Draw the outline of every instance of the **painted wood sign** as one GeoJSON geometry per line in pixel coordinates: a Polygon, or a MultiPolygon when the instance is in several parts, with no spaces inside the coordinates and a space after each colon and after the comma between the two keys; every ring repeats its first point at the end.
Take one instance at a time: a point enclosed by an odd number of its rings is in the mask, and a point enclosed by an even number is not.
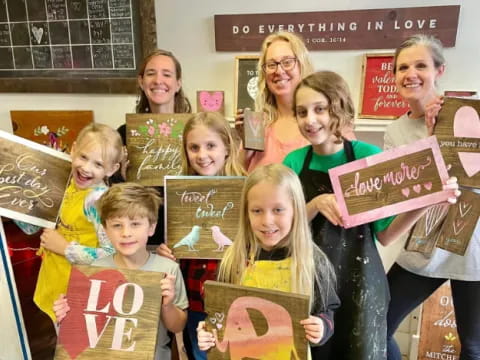
{"type": "Polygon", "coordinates": [[[71,161],[68,155],[31,141],[22,138],[3,131],[0,131],[0,182],[0,215],[33,224],[42,227],[55,228],[57,217],[69,179],[71,168],[71,161]]]}
{"type": "Polygon", "coordinates": [[[56,150],[69,153],[72,145],[81,129],[93,122],[93,111],[11,111],[10,113],[13,131],[15,135],[46,145],[56,150]]]}
{"type": "Polygon", "coordinates": [[[398,147],[385,152],[357,160],[329,170],[329,174],[340,211],[346,228],[366,223],[389,216],[445,201],[446,201],[450,193],[441,189],[448,178],[448,174],[436,138],[432,136],[418,141],[411,144],[398,147]]]}
{"type": "Polygon", "coordinates": [[[156,347],[158,324],[160,320],[161,296],[160,282],[166,274],[159,272],[108,268],[92,266],[74,266],[71,273],[67,296],[70,311],[62,322],[60,328],[55,356],[55,360],[72,359],[97,359],[101,358],[110,359],[153,359],[156,347]]]}
{"type": "Polygon", "coordinates": [[[480,100],[453,98],[444,98],[444,103],[438,116],[434,132],[438,139],[441,151],[446,163],[452,166],[449,172],[452,176],[457,176],[459,184],[472,187],[480,188],[480,100]]]}
{"type": "Polygon", "coordinates": [[[210,91],[202,90],[197,92],[197,112],[218,112],[224,115],[224,91],[210,91]]]}
{"type": "Polygon", "coordinates": [[[165,195],[166,233],[165,237],[177,258],[200,258],[221,259],[227,247],[231,245],[237,232],[240,209],[241,194],[245,177],[231,177],[221,176],[217,177],[203,176],[179,176],[175,177],[165,176],[165,195]]]}
{"type": "Polygon", "coordinates": [[[457,329],[451,292],[450,283],[446,282],[431,295],[423,304],[421,320],[420,336],[418,350],[418,360],[445,359],[459,360],[460,348],[460,344],[457,329]]]}
{"type": "Polygon", "coordinates": [[[464,255],[472,236],[480,215],[480,194],[462,188],[462,194],[457,200],[456,204],[449,207],[449,210],[441,231],[439,240],[436,246],[462,256],[464,255]]]}
{"type": "Polygon", "coordinates": [[[250,110],[244,110],[244,124],[243,128],[244,130],[243,147],[246,149],[261,151],[265,150],[264,149],[264,141],[265,133],[263,117],[263,112],[254,112],[250,110]]]}
{"type": "Polygon", "coordinates": [[[181,170],[181,157],[182,135],[185,122],[193,115],[189,114],[126,114],[127,140],[127,145],[129,164],[127,171],[127,180],[145,185],[163,186],[164,175],[178,175],[181,170]]]}
{"type": "Polygon", "coordinates": [[[234,100],[234,110],[235,114],[239,109],[255,109],[255,101],[258,90],[258,66],[259,56],[237,56],[235,59],[235,78],[234,93],[235,91],[234,100]]]}
{"type": "Polygon", "coordinates": [[[216,360],[237,359],[272,359],[279,360],[308,359],[308,346],[304,328],[299,322],[309,317],[309,297],[304,295],[228,284],[211,281],[205,281],[205,310],[207,314],[206,322],[207,330],[216,330],[216,346],[208,351],[208,359],[216,360]]]}

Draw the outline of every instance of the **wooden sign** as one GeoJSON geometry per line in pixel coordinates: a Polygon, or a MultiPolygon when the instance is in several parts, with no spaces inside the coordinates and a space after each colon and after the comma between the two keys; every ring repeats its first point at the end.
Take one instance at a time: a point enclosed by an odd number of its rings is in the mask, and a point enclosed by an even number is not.
{"type": "Polygon", "coordinates": [[[68,303],[70,310],[61,324],[56,348],[55,359],[97,359],[101,358],[110,359],[153,359],[156,347],[158,324],[160,320],[161,296],[160,282],[166,274],[159,272],[108,268],[92,266],[74,266],[71,273],[67,295],[68,303]]]}
{"type": "Polygon", "coordinates": [[[69,153],[72,145],[81,129],[93,122],[93,111],[10,111],[12,126],[15,135],[25,138],[63,152],[69,153]]]}
{"type": "Polygon", "coordinates": [[[393,73],[393,54],[365,54],[363,62],[359,116],[361,118],[386,119],[395,119],[407,112],[409,108],[408,103],[398,94],[395,82],[395,77],[393,73]]]}
{"type": "Polygon", "coordinates": [[[243,147],[246,149],[261,151],[264,151],[264,144],[265,132],[263,114],[262,112],[254,112],[250,110],[245,110],[244,115],[244,130],[243,147]]]}
{"type": "Polygon", "coordinates": [[[33,224],[42,227],[55,228],[57,217],[69,179],[71,168],[71,161],[68,155],[3,131],[0,131],[0,182],[0,215],[33,224]]]}
{"type": "Polygon", "coordinates": [[[127,171],[127,180],[145,185],[163,186],[164,175],[178,175],[181,171],[181,156],[182,136],[184,125],[192,115],[190,114],[126,114],[127,140],[127,147],[129,163],[127,171]]]}
{"type": "Polygon", "coordinates": [[[385,152],[354,161],[329,170],[329,174],[340,211],[346,228],[362,224],[393,215],[445,201],[448,199],[450,193],[441,189],[449,177],[435,137],[433,136],[428,138],[419,140],[411,144],[398,147],[385,152]]]}
{"type": "Polygon", "coordinates": [[[218,112],[224,115],[224,91],[210,91],[202,90],[197,92],[197,112],[218,112]]]}
{"type": "Polygon", "coordinates": [[[14,275],[8,249],[8,245],[3,225],[2,219],[0,217],[0,304],[2,304],[0,327],[0,332],[2,335],[0,341],[1,354],[0,358],[5,359],[15,359],[30,360],[31,357],[27,335],[24,323],[14,275]]]}
{"type": "Polygon", "coordinates": [[[165,176],[165,197],[166,231],[165,238],[177,258],[198,258],[221,259],[227,247],[231,245],[237,232],[240,209],[241,194],[245,177],[209,176],[165,176]]]}
{"type": "Polygon", "coordinates": [[[335,11],[274,13],[252,14],[215,15],[215,45],[216,51],[259,51],[264,38],[270,34],[279,31],[295,32],[304,38],[305,43],[310,50],[341,50],[364,49],[390,49],[411,35],[422,33],[438,37],[446,48],[455,46],[459,15],[460,5],[452,6],[438,6],[399,8],[353,10],[335,11]]]}
{"type": "Polygon", "coordinates": [[[436,246],[443,249],[463,256],[471,239],[480,215],[480,194],[462,188],[462,194],[457,200],[456,204],[450,206],[446,219],[443,225],[439,240],[436,246]]]}
{"type": "Polygon", "coordinates": [[[258,66],[259,56],[237,56],[235,59],[235,78],[234,93],[235,91],[234,100],[234,109],[235,113],[240,109],[255,109],[255,101],[258,90],[258,66]]]}
{"type": "Polygon", "coordinates": [[[304,295],[228,284],[211,281],[205,281],[205,310],[207,314],[206,322],[207,330],[211,331],[215,328],[217,336],[216,346],[208,351],[208,360],[245,359],[274,359],[278,360],[303,359],[308,359],[308,346],[304,328],[299,322],[309,317],[309,297],[304,295]]]}
{"type": "Polygon", "coordinates": [[[453,98],[444,98],[444,103],[438,116],[434,131],[434,134],[437,136],[441,151],[446,163],[452,166],[449,172],[452,176],[457,176],[459,184],[472,187],[480,188],[480,100],[453,98]]]}
{"type": "Polygon", "coordinates": [[[451,292],[450,283],[446,282],[439,288],[424,302],[422,310],[420,336],[418,350],[418,360],[445,359],[459,359],[460,349],[460,344],[457,329],[451,292]]]}

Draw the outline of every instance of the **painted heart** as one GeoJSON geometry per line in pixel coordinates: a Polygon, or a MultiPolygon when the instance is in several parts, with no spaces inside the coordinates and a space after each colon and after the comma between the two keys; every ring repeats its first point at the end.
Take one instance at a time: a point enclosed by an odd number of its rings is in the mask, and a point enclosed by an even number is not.
{"type": "Polygon", "coordinates": [[[401,193],[406,197],[408,197],[410,193],[410,191],[408,187],[401,189],[401,193]]]}
{"type": "Polygon", "coordinates": [[[457,235],[462,231],[465,226],[465,222],[459,219],[453,222],[453,226],[454,234],[457,235]]]}
{"type": "Polygon", "coordinates": [[[258,76],[255,76],[250,79],[247,84],[247,92],[252,99],[255,100],[257,95],[258,89],[258,76]]]}
{"type": "MultiPolygon", "coordinates": [[[[461,106],[456,112],[454,118],[454,137],[463,137],[480,138],[480,119],[476,110],[470,106],[461,106]]],[[[471,177],[480,172],[480,153],[468,152],[458,152],[458,155],[463,168],[468,177],[471,177]]]]}
{"type": "Polygon", "coordinates": [[[42,39],[43,33],[44,32],[43,28],[38,28],[35,26],[33,26],[32,29],[32,34],[33,34],[35,39],[37,42],[37,44],[40,44],[42,39]]]}
{"type": "Polygon", "coordinates": [[[429,235],[437,226],[446,215],[448,211],[449,206],[447,205],[435,205],[428,210],[425,216],[425,237],[428,237],[429,235]]]}
{"type": "Polygon", "coordinates": [[[221,323],[217,323],[219,324],[216,324],[217,329],[220,329],[218,330],[222,329],[223,325],[221,323]]]}
{"type": "Polygon", "coordinates": [[[258,135],[258,133],[262,125],[262,119],[260,115],[255,113],[250,113],[250,115],[248,117],[247,121],[250,128],[255,137],[259,136],[258,135]]]}
{"type": "MultiPolygon", "coordinates": [[[[87,276],[77,269],[72,267],[69,285],[68,293],[68,302],[70,310],[65,318],[62,322],[58,339],[58,343],[63,346],[71,359],[75,359],[79,355],[89,346],[88,336],[85,324],[84,310],[86,309],[91,284],[89,279],[105,280],[102,285],[97,309],[103,309],[107,303],[112,301],[115,290],[120,284],[127,281],[121,272],[114,270],[104,270],[90,276],[87,276]]],[[[109,314],[99,313],[96,318],[97,328],[97,333],[100,333],[104,327],[107,319],[107,315],[114,316],[115,312],[111,304],[109,314]]]]}
{"type": "Polygon", "coordinates": [[[421,190],[421,185],[419,184],[417,184],[412,187],[415,193],[416,192],[418,194],[419,194],[421,190]]]}
{"type": "Polygon", "coordinates": [[[427,182],[423,184],[424,188],[429,191],[432,189],[432,182],[427,182]]]}
{"type": "Polygon", "coordinates": [[[223,93],[219,91],[213,92],[211,93],[207,91],[201,91],[199,95],[200,101],[200,103],[205,111],[218,111],[221,109],[223,102],[223,93]]]}
{"type": "Polygon", "coordinates": [[[223,322],[224,317],[224,313],[215,313],[215,315],[216,319],[220,322],[223,322]]]}
{"type": "Polygon", "coordinates": [[[467,203],[468,202],[462,201],[461,201],[458,206],[461,217],[464,217],[469,212],[472,207],[472,205],[467,203]]]}

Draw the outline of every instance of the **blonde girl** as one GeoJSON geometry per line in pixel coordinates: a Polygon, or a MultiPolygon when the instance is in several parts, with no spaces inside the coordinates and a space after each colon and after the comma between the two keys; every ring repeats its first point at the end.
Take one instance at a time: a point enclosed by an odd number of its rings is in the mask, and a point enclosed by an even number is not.
{"type": "MultiPolygon", "coordinates": [[[[310,316],[301,322],[305,328],[306,338],[313,344],[322,344],[333,334],[333,309],[338,306],[338,299],[334,291],[335,283],[333,270],[326,256],[313,242],[307,220],[305,202],[300,182],[295,173],[282,164],[270,164],[257,169],[249,175],[243,189],[238,233],[232,246],[227,250],[219,268],[218,281],[249,286],[310,295],[310,316]]],[[[199,345],[204,349],[208,349],[215,345],[215,337],[204,330],[204,322],[198,328],[199,345]]]]}

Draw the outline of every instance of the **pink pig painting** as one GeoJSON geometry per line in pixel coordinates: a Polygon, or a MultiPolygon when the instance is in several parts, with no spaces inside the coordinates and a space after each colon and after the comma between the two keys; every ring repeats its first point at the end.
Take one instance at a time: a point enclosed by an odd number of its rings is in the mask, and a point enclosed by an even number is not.
{"type": "Polygon", "coordinates": [[[198,95],[199,99],[199,103],[201,106],[201,111],[210,111],[214,112],[217,111],[221,111],[223,104],[224,98],[223,91],[216,91],[212,92],[204,91],[200,91],[198,95]]]}

